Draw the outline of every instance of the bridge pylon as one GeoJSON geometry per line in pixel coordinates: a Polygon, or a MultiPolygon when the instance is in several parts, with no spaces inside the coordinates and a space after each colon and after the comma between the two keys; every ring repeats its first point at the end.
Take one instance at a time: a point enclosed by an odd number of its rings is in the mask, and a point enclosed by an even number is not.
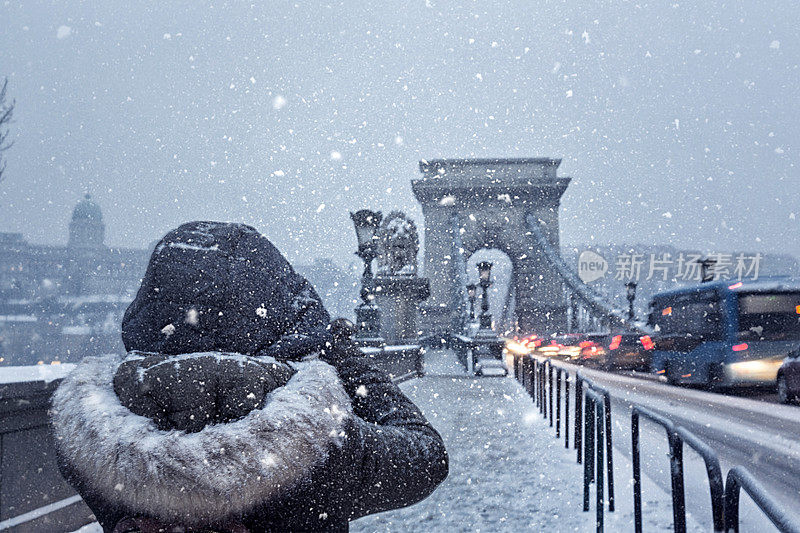
{"type": "Polygon", "coordinates": [[[522,333],[549,334],[564,331],[567,315],[562,277],[542,249],[541,243],[528,226],[531,219],[536,221],[550,248],[559,250],[559,214],[560,200],[572,178],[556,175],[561,159],[543,158],[522,158],[518,159],[440,159],[420,162],[421,178],[412,181],[413,192],[422,206],[425,223],[424,271],[431,282],[431,297],[424,311],[423,321],[427,334],[444,335],[452,331],[453,325],[459,323],[463,312],[467,274],[464,270],[470,256],[481,248],[498,249],[505,253],[512,262],[516,321],[522,333]]]}

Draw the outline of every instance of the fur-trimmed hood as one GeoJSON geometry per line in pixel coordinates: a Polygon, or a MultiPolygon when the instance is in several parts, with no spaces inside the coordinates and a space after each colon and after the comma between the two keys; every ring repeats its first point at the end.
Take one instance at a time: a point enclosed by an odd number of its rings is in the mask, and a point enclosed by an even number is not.
{"type": "Polygon", "coordinates": [[[179,522],[189,526],[218,522],[232,516],[244,514],[255,507],[285,495],[308,477],[312,469],[325,463],[332,446],[341,446],[347,419],[353,416],[349,399],[334,368],[317,360],[293,364],[297,371],[285,385],[268,394],[265,404],[238,421],[207,426],[197,433],[158,430],[152,420],[135,414],[121,404],[113,388],[114,375],[123,360],[120,356],[87,357],[61,384],[53,396],[52,421],[58,454],[80,485],[110,504],[169,522],[179,522]]]}

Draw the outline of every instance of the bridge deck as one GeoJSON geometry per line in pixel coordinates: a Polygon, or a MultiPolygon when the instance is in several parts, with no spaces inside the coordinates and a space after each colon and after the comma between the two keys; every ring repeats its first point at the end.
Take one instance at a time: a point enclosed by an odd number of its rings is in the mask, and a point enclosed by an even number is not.
{"type": "MultiPolygon", "coordinates": [[[[565,450],[563,440],[557,440],[548,423],[543,420],[521,387],[511,378],[473,378],[465,375],[452,353],[439,351],[427,354],[426,377],[402,384],[403,391],[415,401],[444,438],[450,458],[450,475],[434,494],[419,504],[403,509],[366,517],[350,524],[353,532],[383,531],[594,531],[594,502],[590,513],[582,513],[582,467],[576,464],[573,450],[565,450]]],[[[672,522],[670,500],[666,494],[646,482],[645,490],[648,494],[645,517],[647,531],[670,531],[672,522]]],[[[606,515],[606,531],[632,530],[632,510],[621,506],[616,513],[606,515]]],[[[617,500],[631,501],[628,480],[619,479],[617,489],[622,495],[617,500]]]]}

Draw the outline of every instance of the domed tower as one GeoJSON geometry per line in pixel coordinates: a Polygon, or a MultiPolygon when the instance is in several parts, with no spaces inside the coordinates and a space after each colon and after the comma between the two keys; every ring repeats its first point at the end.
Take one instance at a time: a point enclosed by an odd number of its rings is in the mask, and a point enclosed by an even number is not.
{"type": "Polygon", "coordinates": [[[69,234],[68,247],[80,249],[95,249],[104,247],[104,242],[105,226],[100,206],[91,199],[91,195],[86,194],[85,198],[78,202],[73,211],[72,217],[69,227],[69,234]]]}

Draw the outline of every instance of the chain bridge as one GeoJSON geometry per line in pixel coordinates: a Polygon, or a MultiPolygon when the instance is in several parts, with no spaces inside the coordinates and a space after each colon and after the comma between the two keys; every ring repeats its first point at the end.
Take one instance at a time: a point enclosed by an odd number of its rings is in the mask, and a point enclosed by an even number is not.
{"type": "Polygon", "coordinates": [[[484,248],[500,250],[508,256],[513,267],[506,308],[512,315],[508,321],[521,333],[553,334],[558,332],[628,326],[624,312],[612,306],[579,279],[574,271],[561,259],[559,236],[559,210],[561,198],[572,179],[556,174],[562,159],[546,158],[517,158],[513,159],[439,159],[420,162],[421,178],[412,181],[412,190],[422,207],[425,230],[424,270],[431,283],[431,296],[424,310],[427,333],[439,336],[461,329],[466,311],[467,260],[477,251],[484,248]]]}

